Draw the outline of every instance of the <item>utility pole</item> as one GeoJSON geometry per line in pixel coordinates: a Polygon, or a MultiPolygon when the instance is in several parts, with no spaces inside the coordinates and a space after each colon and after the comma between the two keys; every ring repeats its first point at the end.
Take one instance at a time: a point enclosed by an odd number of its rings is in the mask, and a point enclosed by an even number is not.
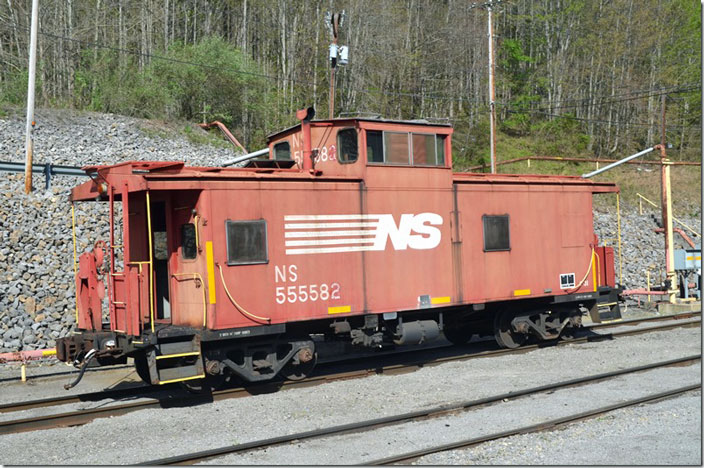
{"type": "Polygon", "coordinates": [[[29,72],[28,81],[27,106],[26,131],[26,137],[25,146],[26,150],[25,171],[25,193],[28,194],[32,191],[32,171],[33,145],[32,132],[34,124],[35,79],[36,69],[36,49],[38,21],[38,0],[33,0],[32,5],[32,14],[30,38],[29,72]]]}
{"type": "Polygon", "coordinates": [[[331,61],[330,82],[329,107],[328,119],[332,119],[334,116],[334,94],[335,76],[337,53],[338,30],[339,22],[339,14],[333,14],[332,19],[333,42],[330,47],[330,57],[331,61]]]}
{"type": "Polygon", "coordinates": [[[342,13],[334,13],[328,12],[326,15],[326,25],[331,33],[333,40],[329,47],[329,56],[331,68],[330,73],[329,113],[327,118],[331,119],[334,118],[335,78],[335,73],[337,65],[347,65],[348,61],[348,50],[347,46],[338,47],[338,31],[344,20],[345,13],[343,9],[342,13]]]}
{"type": "Polygon", "coordinates": [[[494,66],[493,45],[492,2],[487,3],[488,21],[488,44],[489,66],[489,75],[490,117],[490,152],[491,172],[492,174],[496,173],[496,131],[495,127],[496,123],[495,104],[494,66]]]}
{"type": "Polygon", "coordinates": [[[666,276],[669,284],[667,292],[669,302],[672,303],[676,302],[677,282],[677,277],[674,267],[674,255],[673,232],[671,191],[670,162],[667,158],[666,151],[666,95],[663,94],[661,100],[661,140],[660,147],[661,167],[662,193],[661,197],[662,205],[662,221],[665,232],[666,276]]]}
{"type": "Polygon", "coordinates": [[[488,60],[489,90],[490,124],[490,160],[491,174],[496,173],[496,122],[495,99],[495,86],[494,79],[495,75],[494,58],[494,54],[492,12],[492,8],[503,0],[490,0],[482,4],[476,3],[470,6],[470,8],[481,7],[486,7],[488,24],[487,23],[488,37],[488,60]]]}

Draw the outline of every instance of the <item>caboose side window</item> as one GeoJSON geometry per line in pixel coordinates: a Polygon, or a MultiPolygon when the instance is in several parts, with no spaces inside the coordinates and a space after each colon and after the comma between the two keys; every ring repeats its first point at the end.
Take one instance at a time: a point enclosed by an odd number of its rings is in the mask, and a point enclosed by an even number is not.
{"type": "Polygon", "coordinates": [[[266,228],[266,220],[238,221],[226,220],[227,247],[227,265],[234,265],[268,263],[267,229],[266,228]]]}
{"type": "Polygon", "coordinates": [[[357,161],[358,157],[358,148],[357,133],[354,128],[340,130],[338,133],[338,161],[341,163],[351,163],[357,161]]]}
{"type": "Polygon", "coordinates": [[[274,159],[279,160],[291,160],[291,156],[290,145],[288,141],[283,141],[285,142],[277,143],[274,147],[274,159]]]}
{"type": "Polygon", "coordinates": [[[376,163],[421,166],[445,166],[445,135],[441,135],[422,133],[410,133],[383,131],[374,131],[366,130],[366,138],[367,162],[376,163]]]}
{"type": "Polygon", "coordinates": [[[408,165],[410,164],[409,157],[409,140],[408,133],[404,133],[384,132],[384,163],[408,165]]]}
{"type": "Polygon", "coordinates": [[[484,215],[482,218],[483,222],[484,244],[484,251],[503,251],[510,250],[509,219],[509,215],[484,215]]]}
{"type": "Polygon", "coordinates": [[[442,135],[436,135],[436,145],[437,165],[441,166],[445,166],[445,144],[446,136],[442,135]]]}
{"type": "Polygon", "coordinates": [[[435,135],[419,134],[413,133],[412,138],[413,164],[416,165],[436,165],[435,135]]]}
{"type": "Polygon", "coordinates": [[[367,149],[367,156],[368,162],[379,163],[384,163],[384,156],[383,135],[381,131],[366,131],[367,149]]]}
{"type": "Polygon", "coordinates": [[[186,223],[181,226],[181,250],[183,259],[195,259],[197,254],[195,224],[191,223],[186,223]]]}

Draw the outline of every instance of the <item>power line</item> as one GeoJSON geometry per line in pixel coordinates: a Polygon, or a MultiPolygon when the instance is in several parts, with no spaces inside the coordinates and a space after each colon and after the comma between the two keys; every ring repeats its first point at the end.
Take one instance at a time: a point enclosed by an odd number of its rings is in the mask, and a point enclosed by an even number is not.
{"type": "MultiPolygon", "coordinates": [[[[609,100],[611,102],[619,102],[627,100],[659,96],[663,94],[684,92],[699,89],[699,84],[695,83],[688,83],[681,85],[674,85],[670,87],[651,88],[640,90],[633,90],[626,93],[598,98],[601,100],[609,100]]],[[[587,102],[592,101],[592,98],[582,98],[580,99],[566,99],[554,102],[554,104],[558,104],[570,102],[587,102]]],[[[565,108],[569,108],[572,106],[551,106],[550,109],[565,108]]]]}
{"type": "MultiPolygon", "coordinates": [[[[524,113],[537,114],[552,117],[575,120],[590,123],[595,123],[612,125],[617,126],[635,126],[650,127],[656,126],[660,125],[656,122],[652,124],[641,122],[629,122],[606,120],[581,118],[576,116],[555,114],[533,110],[519,111],[510,109],[506,109],[506,112],[516,114],[526,114],[524,113]]],[[[676,125],[668,124],[667,128],[699,128],[699,125],[676,125]]]]}

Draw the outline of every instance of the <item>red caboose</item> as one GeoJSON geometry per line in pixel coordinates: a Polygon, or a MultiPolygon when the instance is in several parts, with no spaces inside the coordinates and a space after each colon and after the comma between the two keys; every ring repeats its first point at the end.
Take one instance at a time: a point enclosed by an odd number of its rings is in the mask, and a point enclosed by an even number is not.
{"type": "Polygon", "coordinates": [[[80,332],[57,342],[58,358],[84,364],[95,356],[103,364],[134,357],[140,377],[154,384],[202,379],[215,380],[231,373],[248,382],[269,379],[279,374],[294,379],[309,372],[315,362],[315,342],[339,339],[360,346],[419,343],[434,339],[442,332],[454,343],[466,342],[474,334],[494,334],[502,347],[518,347],[529,336],[552,340],[580,325],[582,316],[589,311],[598,320],[598,304],[614,307],[620,289],[615,284],[613,250],[599,245],[593,230],[592,193],[618,192],[617,186],[573,177],[452,173],[451,126],[420,121],[392,121],[354,118],[312,121],[302,113],[301,124],[269,137],[269,160],[251,160],[245,168],[187,167],[181,162],[135,162],[85,168],[92,180],[72,189],[71,202],[103,200],[110,203],[110,239],[96,243],[96,249],[81,256],[76,281],[80,332]],[[105,289],[110,321],[103,324],[100,292],[105,289]],[[115,203],[122,203],[121,217],[115,216],[115,203]]]}

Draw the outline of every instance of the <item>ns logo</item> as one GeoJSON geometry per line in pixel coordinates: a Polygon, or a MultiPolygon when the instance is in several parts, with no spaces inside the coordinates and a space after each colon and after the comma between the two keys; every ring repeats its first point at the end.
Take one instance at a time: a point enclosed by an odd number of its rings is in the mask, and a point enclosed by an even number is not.
{"type": "Polygon", "coordinates": [[[384,251],[390,242],[394,250],[405,250],[409,249],[420,250],[435,249],[441,242],[441,230],[437,227],[443,225],[443,218],[436,213],[424,212],[417,214],[402,214],[397,223],[392,214],[357,214],[343,215],[339,214],[321,215],[293,215],[285,216],[285,246],[287,255],[316,254],[369,251],[384,251]]]}
{"type": "Polygon", "coordinates": [[[435,213],[426,212],[418,214],[402,214],[398,226],[397,226],[392,214],[379,215],[379,220],[374,238],[374,242],[369,250],[385,250],[389,238],[394,250],[406,250],[407,248],[419,250],[432,249],[438,246],[441,240],[441,231],[436,226],[443,225],[443,218],[435,213]]]}

